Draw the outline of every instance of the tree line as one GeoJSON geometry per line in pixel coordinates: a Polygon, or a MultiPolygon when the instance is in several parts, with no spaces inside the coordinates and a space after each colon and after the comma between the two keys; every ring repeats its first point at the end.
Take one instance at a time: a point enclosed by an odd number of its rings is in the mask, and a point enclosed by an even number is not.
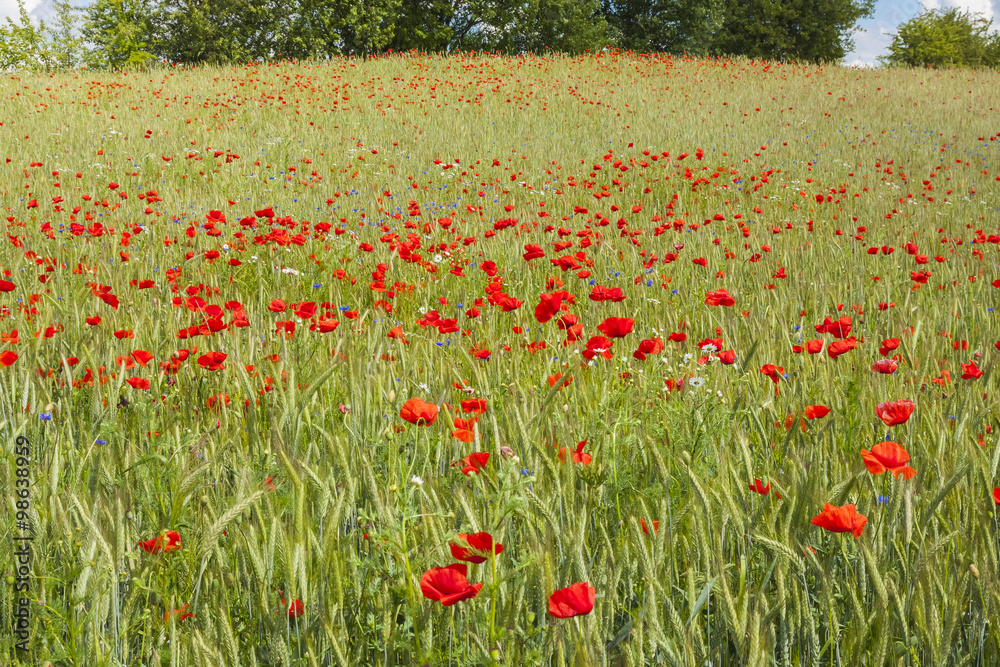
{"type": "MultiPolygon", "coordinates": [[[[875,0],[92,0],[86,8],[75,8],[66,0],[56,0],[50,22],[32,22],[21,0],[19,17],[0,26],[0,69],[131,68],[157,61],[190,64],[220,64],[281,59],[301,60],[368,56],[393,52],[451,53],[474,50],[514,54],[555,52],[573,54],[610,47],[637,52],[745,57],[816,63],[838,62],[853,48],[857,21],[872,15],[875,0]]],[[[996,39],[985,34],[989,23],[970,14],[929,11],[901,26],[884,64],[994,66],[1000,50],[996,39]]]]}
{"type": "Polygon", "coordinates": [[[743,55],[748,57],[817,62],[836,62],[853,48],[852,34],[858,20],[872,14],[875,0],[509,0],[93,0],[86,8],[76,9],[66,0],[57,0],[49,23],[32,23],[20,1],[20,16],[0,27],[0,68],[117,68],[141,66],[155,60],[186,64],[243,62],[277,59],[321,59],[340,56],[362,57],[390,52],[448,53],[474,50],[514,54],[556,52],[572,54],[609,47],[642,52],[700,55],[743,55]]]}

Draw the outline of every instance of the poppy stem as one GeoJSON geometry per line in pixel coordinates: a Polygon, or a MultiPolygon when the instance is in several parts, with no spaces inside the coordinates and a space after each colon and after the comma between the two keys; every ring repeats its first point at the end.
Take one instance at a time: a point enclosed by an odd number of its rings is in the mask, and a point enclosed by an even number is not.
{"type": "Polygon", "coordinates": [[[413,614],[413,624],[415,648],[418,663],[421,656],[420,646],[419,631],[417,620],[419,613],[419,606],[413,588],[413,581],[412,572],[408,556],[406,542],[406,530],[405,526],[406,518],[404,517],[402,522],[400,539],[407,583],[407,589],[409,593],[409,600],[413,614]]]}
{"type": "Polygon", "coordinates": [[[491,611],[490,634],[489,636],[490,644],[489,650],[492,651],[496,645],[496,628],[497,600],[499,589],[497,582],[496,563],[496,547],[491,545],[490,550],[491,551],[490,558],[492,574],[492,592],[491,611]]]}

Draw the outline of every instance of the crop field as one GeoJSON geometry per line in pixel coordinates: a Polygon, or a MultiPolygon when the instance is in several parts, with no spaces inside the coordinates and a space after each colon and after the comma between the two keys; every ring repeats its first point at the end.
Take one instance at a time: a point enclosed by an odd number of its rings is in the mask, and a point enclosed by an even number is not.
{"type": "Polygon", "coordinates": [[[744,60],[678,59],[606,51],[581,57],[411,56],[114,73],[5,74],[0,84],[0,206],[6,230],[0,252],[0,479],[6,508],[0,534],[0,662],[27,665],[748,665],[996,665],[1000,660],[1000,447],[997,440],[1000,260],[1000,73],[962,70],[859,69],[744,60]]]}

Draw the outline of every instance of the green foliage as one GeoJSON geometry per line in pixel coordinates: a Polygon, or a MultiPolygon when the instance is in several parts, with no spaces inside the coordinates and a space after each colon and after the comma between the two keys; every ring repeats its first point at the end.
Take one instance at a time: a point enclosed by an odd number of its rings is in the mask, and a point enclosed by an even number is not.
{"type": "Polygon", "coordinates": [[[638,52],[665,52],[673,54],[703,54],[707,52],[722,23],[722,0],[604,0],[603,9],[618,46],[638,52]]]}
{"type": "Polygon", "coordinates": [[[394,33],[396,15],[400,6],[400,0],[340,0],[340,7],[343,23],[341,38],[343,42],[342,51],[345,55],[359,55],[366,59],[368,55],[383,51],[391,40],[394,33]]]}
{"type": "Polygon", "coordinates": [[[283,6],[273,0],[164,0],[158,9],[159,30],[156,54],[172,62],[182,62],[187,64],[244,62],[272,56],[271,47],[276,37],[283,6]]]}
{"type": "Polygon", "coordinates": [[[452,40],[453,33],[452,20],[455,14],[455,5],[448,0],[401,0],[398,11],[394,33],[388,47],[397,52],[404,52],[414,49],[426,53],[446,51],[452,40]]]}
{"type": "Polygon", "coordinates": [[[523,41],[522,51],[543,53],[547,50],[577,55],[588,49],[597,50],[605,45],[607,34],[607,23],[602,14],[599,0],[536,0],[530,6],[525,21],[518,24],[520,29],[517,34],[523,41]]]}
{"type": "Polygon", "coordinates": [[[361,3],[348,0],[299,0],[286,20],[287,27],[276,45],[276,52],[287,58],[319,58],[342,55],[366,58],[370,55],[381,52],[389,47],[396,32],[396,24],[401,5],[400,0],[365,0],[361,3]]]}
{"type": "Polygon", "coordinates": [[[509,53],[580,53],[610,45],[634,51],[697,55],[712,53],[824,62],[840,59],[853,46],[849,36],[857,20],[870,14],[874,0],[526,0],[515,4],[500,0],[116,0],[96,0],[85,9],[82,33],[75,30],[76,11],[67,0],[58,0],[56,25],[49,35],[44,23],[34,26],[21,3],[21,18],[0,28],[0,66],[24,69],[70,69],[83,63],[92,68],[140,68],[155,58],[190,64],[352,56],[364,58],[389,51],[447,52],[481,50],[509,53]]]}
{"type": "Polygon", "coordinates": [[[882,64],[921,67],[984,67],[995,68],[1000,66],[1000,34],[989,32],[992,22],[980,15],[960,11],[954,7],[943,11],[929,10],[899,26],[889,50],[889,55],[881,57],[882,64]]]}
{"type": "Polygon", "coordinates": [[[718,55],[742,55],[748,57],[819,63],[838,62],[854,47],[852,36],[858,20],[871,16],[874,10],[874,0],[722,0],[724,5],[724,19],[711,50],[718,55]]]}
{"type": "Polygon", "coordinates": [[[6,26],[0,26],[0,69],[10,69],[45,70],[55,65],[45,38],[46,27],[43,20],[37,26],[32,23],[25,6],[23,0],[18,0],[19,14],[19,21],[15,22],[11,17],[6,17],[6,26]]]}
{"type": "Polygon", "coordinates": [[[154,10],[151,0],[95,0],[85,11],[82,33],[84,39],[95,46],[88,53],[86,59],[88,67],[122,69],[143,67],[152,58],[154,15],[154,10]]]}

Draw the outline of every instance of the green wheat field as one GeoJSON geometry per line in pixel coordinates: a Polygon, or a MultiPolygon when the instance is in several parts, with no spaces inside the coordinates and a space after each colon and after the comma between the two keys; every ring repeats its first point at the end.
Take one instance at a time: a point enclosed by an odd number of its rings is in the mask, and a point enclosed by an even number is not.
{"type": "Polygon", "coordinates": [[[0,84],[0,205],[7,229],[0,252],[0,471],[7,516],[0,528],[0,663],[23,665],[560,665],[1000,665],[1000,483],[995,362],[1000,351],[1000,74],[966,70],[863,69],[760,61],[655,57],[608,50],[579,57],[409,56],[203,68],[4,76],[0,84]]]}

